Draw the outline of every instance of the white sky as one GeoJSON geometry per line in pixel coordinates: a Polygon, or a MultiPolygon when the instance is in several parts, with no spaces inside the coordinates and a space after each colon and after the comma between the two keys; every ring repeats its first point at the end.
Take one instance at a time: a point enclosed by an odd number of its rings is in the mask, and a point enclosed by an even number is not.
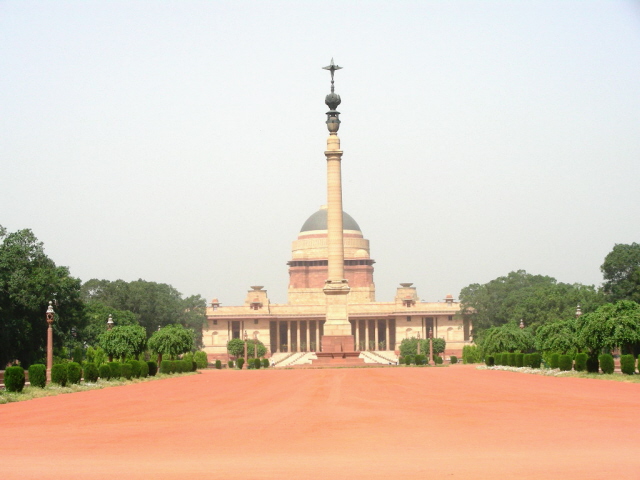
{"type": "Polygon", "coordinates": [[[600,264],[616,243],[640,242],[640,5],[637,1],[396,1],[385,2],[279,1],[234,2],[0,1],[0,224],[12,231],[31,227],[53,260],[84,281],[93,278],[155,281],[172,284],[185,295],[200,294],[229,305],[241,303],[250,285],[265,285],[272,302],[285,302],[291,245],[306,218],[326,202],[325,116],[330,77],[322,68],[333,58],[343,69],[336,73],[336,92],[341,94],[344,209],[356,219],[371,244],[378,301],[392,300],[398,282],[414,282],[422,299],[435,302],[471,283],[483,283],[517,269],[552,276],[563,282],[601,284],[600,264]]]}

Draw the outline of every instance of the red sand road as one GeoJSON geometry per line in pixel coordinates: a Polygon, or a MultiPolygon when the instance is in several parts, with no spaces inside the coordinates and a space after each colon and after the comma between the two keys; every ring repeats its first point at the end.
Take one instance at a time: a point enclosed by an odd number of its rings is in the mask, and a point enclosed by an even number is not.
{"type": "Polygon", "coordinates": [[[0,479],[288,479],[317,478],[350,479],[432,478],[487,479],[640,479],[640,456],[637,438],[640,431],[640,384],[536,376],[509,372],[475,370],[473,366],[454,366],[447,368],[394,368],[234,371],[205,371],[197,375],[0,405],[0,479]]]}

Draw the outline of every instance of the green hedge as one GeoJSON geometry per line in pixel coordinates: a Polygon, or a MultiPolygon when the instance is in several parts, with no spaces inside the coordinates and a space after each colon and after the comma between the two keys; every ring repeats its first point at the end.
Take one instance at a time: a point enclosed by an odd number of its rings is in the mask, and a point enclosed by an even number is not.
{"type": "Polygon", "coordinates": [[[4,376],[5,389],[9,392],[22,392],[25,384],[25,378],[24,369],[19,366],[11,366],[6,369],[4,376]]]}
{"type": "Polygon", "coordinates": [[[587,370],[587,366],[588,356],[586,353],[578,353],[575,357],[575,362],[574,369],[579,372],[582,372],[587,370]]]}
{"type": "Polygon", "coordinates": [[[171,370],[172,366],[171,361],[167,360],[162,360],[160,366],[160,373],[163,374],[168,374],[172,373],[171,370]]]}
{"type": "Polygon", "coordinates": [[[443,364],[443,357],[439,356],[435,356],[434,359],[435,364],[443,364]]]}
{"type": "Polygon", "coordinates": [[[527,367],[531,368],[531,354],[524,354],[523,359],[523,367],[527,367]]]}
{"type": "Polygon", "coordinates": [[[55,383],[63,387],[67,385],[67,364],[62,363],[60,364],[53,364],[51,372],[51,377],[52,383],[55,383]]]}
{"type": "Polygon", "coordinates": [[[455,364],[459,361],[458,360],[457,356],[453,355],[451,355],[450,358],[450,362],[451,364],[455,364]]]}
{"type": "Polygon", "coordinates": [[[560,355],[561,354],[555,353],[551,355],[549,365],[550,368],[555,369],[559,368],[559,359],[560,355]]]}
{"type": "Polygon", "coordinates": [[[509,353],[508,356],[508,365],[511,366],[515,367],[516,365],[516,354],[514,353],[509,353]]]}
{"type": "Polygon", "coordinates": [[[123,377],[128,380],[132,378],[132,374],[133,368],[132,370],[132,365],[128,363],[123,363],[125,364],[121,364],[121,371],[122,377],[123,377]]]}
{"type": "Polygon", "coordinates": [[[541,354],[536,352],[531,354],[531,368],[540,368],[542,362],[542,358],[541,354]]]}
{"type": "Polygon", "coordinates": [[[630,355],[620,355],[620,365],[622,373],[628,375],[634,375],[635,371],[635,356],[628,354],[630,355]]]}
{"type": "Polygon", "coordinates": [[[113,379],[119,379],[122,375],[121,364],[117,362],[109,362],[108,365],[111,370],[111,373],[110,378],[113,379]]]}
{"type": "Polygon", "coordinates": [[[46,366],[42,364],[35,364],[30,366],[28,370],[29,376],[30,385],[34,387],[43,388],[46,386],[46,366]]]}
{"type": "Polygon", "coordinates": [[[254,364],[254,368],[256,369],[260,369],[262,365],[261,359],[257,358],[255,358],[254,360],[253,358],[254,364]]]}
{"type": "Polygon", "coordinates": [[[414,360],[416,365],[424,365],[427,363],[427,359],[425,355],[421,354],[417,355],[415,355],[414,360]]]}
{"type": "Polygon", "coordinates": [[[234,368],[234,362],[232,360],[228,360],[228,368],[234,368]]]}
{"type": "Polygon", "coordinates": [[[515,356],[515,366],[519,368],[524,366],[524,354],[522,353],[516,353],[515,356]]]}
{"type": "Polygon", "coordinates": [[[101,364],[99,368],[99,377],[101,380],[108,381],[111,379],[111,369],[108,364],[101,364]]]}
{"type": "Polygon", "coordinates": [[[599,373],[600,369],[598,356],[593,354],[588,356],[586,364],[586,368],[587,372],[592,373],[599,373]]]}
{"type": "Polygon", "coordinates": [[[262,360],[262,367],[264,368],[268,368],[270,366],[269,361],[268,359],[264,358],[262,360]]]}
{"type": "Polygon", "coordinates": [[[148,363],[144,361],[141,361],[139,362],[140,366],[140,378],[145,378],[149,376],[149,367],[148,363]]]}
{"type": "Polygon", "coordinates": [[[490,367],[495,365],[495,358],[493,355],[489,355],[485,357],[485,362],[486,366],[490,367]]]}
{"type": "Polygon", "coordinates": [[[96,383],[98,379],[99,375],[99,373],[98,369],[95,364],[91,363],[87,363],[84,368],[84,380],[85,382],[96,383]]]}
{"type": "Polygon", "coordinates": [[[139,378],[141,374],[141,369],[140,362],[136,360],[129,360],[127,363],[130,365],[131,369],[131,376],[134,378],[139,378]]]}
{"type": "Polygon", "coordinates": [[[150,376],[154,376],[157,374],[158,368],[157,363],[154,361],[148,361],[147,363],[146,361],[148,368],[148,375],[150,376]]]}
{"type": "Polygon", "coordinates": [[[410,354],[405,356],[405,363],[406,365],[410,365],[415,364],[415,356],[410,354]]]}
{"type": "Polygon", "coordinates": [[[560,355],[558,361],[558,368],[562,371],[568,371],[572,369],[573,365],[573,361],[571,356],[569,355],[560,355]]]}
{"type": "Polygon", "coordinates": [[[204,369],[208,367],[208,361],[206,352],[202,351],[199,351],[194,353],[194,361],[196,362],[198,370],[199,369],[204,369]]]}
{"type": "MultiPolygon", "coordinates": [[[[483,351],[480,347],[468,345],[463,347],[462,356],[462,361],[464,364],[475,363],[482,363],[484,355],[483,351]]],[[[495,355],[494,358],[495,361],[495,355]]]]}
{"type": "Polygon", "coordinates": [[[612,374],[614,371],[614,361],[612,355],[608,354],[601,354],[598,358],[601,369],[604,374],[612,374]]]}
{"type": "Polygon", "coordinates": [[[236,362],[238,367],[238,369],[242,369],[244,364],[244,358],[238,358],[236,362]]]}
{"type": "Polygon", "coordinates": [[[76,362],[69,362],[67,365],[67,380],[69,384],[79,384],[81,380],[82,376],[82,369],[80,365],[76,362]]]}
{"type": "Polygon", "coordinates": [[[217,359],[215,362],[215,367],[216,369],[220,369],[222,368],[222,364],[221,360],[217,359]]]}

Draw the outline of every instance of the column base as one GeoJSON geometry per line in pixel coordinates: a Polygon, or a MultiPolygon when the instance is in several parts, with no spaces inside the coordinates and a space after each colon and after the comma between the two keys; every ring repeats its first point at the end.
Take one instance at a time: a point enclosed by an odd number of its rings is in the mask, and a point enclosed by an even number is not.
{"type": "Polygon", "coordinates": [[[322,352],[327,353],[353,352],[355,351],[354,344],[354,335],[324,335],[321,340],[322,346],[322,352]]]}

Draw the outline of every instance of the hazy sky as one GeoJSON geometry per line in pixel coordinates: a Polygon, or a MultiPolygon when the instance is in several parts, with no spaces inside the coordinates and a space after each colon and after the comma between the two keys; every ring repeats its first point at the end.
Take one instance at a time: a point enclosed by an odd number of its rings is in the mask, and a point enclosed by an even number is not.
{"type": "Polygon", "coordinates": [[[341,94],[344,210],[354,217],[371,243],[378,301],[392,300],[398,282],[414,282],[421,298],[433,302],[472,283],[483,283],[519,268],[570,283],[600,284],[602,260],[616,243],[640,242],[640,3],[632,1],[244,1],[115,1],[0,1],[0,223],[10,231],[31,228],[53,260],[84,281],[94,278],[155,281],[172,284],[185,295],[200,294],[231,306],[242,302],[250,285],[265,285],[272,302],[285,302],[291,246],[306,218],[326,202],[326,96],[331,76],[322,69],[333,57],[344,69],[336,73],[336,92],[341,94]]]}

